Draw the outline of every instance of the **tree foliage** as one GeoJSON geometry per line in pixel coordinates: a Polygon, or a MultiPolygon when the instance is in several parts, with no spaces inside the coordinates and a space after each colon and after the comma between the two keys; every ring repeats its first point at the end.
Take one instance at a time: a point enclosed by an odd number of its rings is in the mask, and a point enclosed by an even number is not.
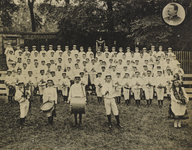
{"type": "MultiPolygon", "coordinates": [[[[18,10],[11,15],[12,19],[12,24],[8,29],[8,31],[17,32],[31,32],[32,30],[32,24],[30,12],[29,8],[26,2],[27,1],[19,1],[21,2],[17,4],[18,8],[18,10]]],[[[42,30],[42,17],[40,16],[38,11],[37,10],[37,6],[35,5],[33,9],[34,9],[34,15],[35,25],[36,31],[40,31],[41,28],[42,30]]]]}
{"type": "MultiPolygon", "coordinates": [[[[33,8],[34,20],[29,24],[29,22],[22,24],[20,18],[22,18],[18,12],[18,17],[14,16],[15,20],[13,19],[15,23],[20,21],[20,28],[25,30],[23,31],[29,31],[29,25],[32,25],[33,31],[44,32],[56,32],[58,27],[59,33],[59,37],[62,37],[69,42],[79,42],[83,40],[91,40],[95,41],[96,39],[95,33],[99,33],[106,34],[108,37],[109,44],[112,45],[113,39],[121,43],[121,39],[118,39],[121,35],[126,38],[123,40],[130,43],[123,43],[126,45],[133,43],[133,45],[138,44],[142,46],[149,46],[153,44],[157,45],[162,44],[167,46],[171,46],[176,49],[181,50],[185,49],[190,47],[190,42],[192,39],[192,0],[172,0],[177,2],[181,4],[184,8],[186,12],[186,17],[184,22],[180,25],[176,27],[172,27],[167,25],[163,20],[161,15],[163,9],[171,0],[54,0],[45,0],[39,4],[34,4],[35,0],[27,0],[33,3],[33,8]],[[119,37],[112,33],[119,33],[119,37]],[[35,23],[35,29],[33,28],[35,23]]],[[[23,21],[30,16],[30,6],[26,12],[25,17],[23,17],[23,21]]],[[[26,3],[26,0],[20,0],[22,1],[26,3]]],[[[19,11],[21,11],[21,4],[20,7],[19,11]]]]}
{"type": "Polygon", "coordinates": [[[19,6],[19,10],[18,11],[13,13],[12,18],[12,23],[13,21],[12,25],[9,29],[9,31],[18,32],[18,31],[21,32],[27,32],[31,31],[31,23],[29,10],[28,6],[24,3],[21,4],[17,6],[19,6]]]}
{"type": "Polygon", "coordinates": [[[1,0],[0,3],[0,18],[2,22],[2,25],[5,27],[10,27],[12,24],[12,14],[16,11],[18,10],[18,6],[11,0],[1,0]]]}
{"type": "Polygon", "coordinates": [[[68,7],[63,13],[63,19],[58,23],[61,34],[71,38],[72,39],[79,38],[78,36],[84,35],[93,32],[102,31],[107,33],[114,32],[121,32],[127,34],[127,39],[131,39],[134,44],[138,43],[141,45],[145,46],[164,44],[167,46],[171,46],[177,49],[182,49],[191,39],[192,30],[191,25],[192,21],[192,1],[178,0],[176,1],[183,6],[186,11],[186,18],[184,22],[180,25],[176,27],[172,27],[167,25],[163,20],[161,15],[163,8],[171,1],[167,0],[104,0],[79,0],[79,5],[73,6],[68,7]]]}

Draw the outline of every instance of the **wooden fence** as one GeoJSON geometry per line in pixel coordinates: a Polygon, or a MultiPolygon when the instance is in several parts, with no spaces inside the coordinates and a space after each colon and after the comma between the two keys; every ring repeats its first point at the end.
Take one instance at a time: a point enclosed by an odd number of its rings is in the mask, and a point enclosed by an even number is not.
{"type": "Polygon", "coordinates": [[[181,68],[183,68],[185,74],[192,74],[192,51],[176,51],[174,52],[177,58],[177,59],[181,64],[181,68]]]}

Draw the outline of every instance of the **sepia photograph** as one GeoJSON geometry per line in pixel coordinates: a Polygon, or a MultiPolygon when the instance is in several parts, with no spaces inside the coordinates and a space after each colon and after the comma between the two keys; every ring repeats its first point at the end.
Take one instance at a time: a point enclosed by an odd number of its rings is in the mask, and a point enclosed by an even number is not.
{"type": "Polygon", "coordinates": [[[192,0],[0,0],[0,150],[192,150],[192,0]]]}

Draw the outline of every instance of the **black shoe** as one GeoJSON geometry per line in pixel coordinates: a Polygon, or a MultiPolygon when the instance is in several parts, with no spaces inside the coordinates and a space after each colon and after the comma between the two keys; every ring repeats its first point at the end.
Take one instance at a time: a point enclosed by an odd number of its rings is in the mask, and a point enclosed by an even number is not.
{"type": "Polygon", "coordinates": [[[20,118],[20,128],[21,130],[24,126],[24,118],[20,118]]]}
{"type": "Polygon", "coordinates": [[[50,124],[51,123],[47,123],[46,125],[45,123],[45,126],[49,126],[50,124]]]}
{"type": "Polygon", "coordinates": [[[23,126],[27,126],[27,125],[24,121],[23,126]]]}
{"type": "Polygon", "coordinates": [[[82,127],[83,126],[82,123],[79,123],[79,127],[82,127]]]}
{"type": "Polygon", "coordinates": [[[110,124],[108,124],[108,128],[111,129],[112,129],[112,125],[110,124]]]}
{"type": "Polygon", "coordinates": [[[119,124],[117,124],[118,127],[123,128],[123,126],[119,124]]]}
{"type": "Polygon", "coordinates": [[[75,127],[79,124],[73,124],[73,127],[75,127]]]}
{"type": "Polygon", "coordinates": [[[52,117],[48,117],[48,124],[46,124],[46,126],[51,125],[52,125],[53,121],[52,123],[52,117]]]}
{"type": "Polygon", "coordinates": [[[23,129],[24,126],[22,125],[21,124],[19,128],[20,130],[23,129]]]}

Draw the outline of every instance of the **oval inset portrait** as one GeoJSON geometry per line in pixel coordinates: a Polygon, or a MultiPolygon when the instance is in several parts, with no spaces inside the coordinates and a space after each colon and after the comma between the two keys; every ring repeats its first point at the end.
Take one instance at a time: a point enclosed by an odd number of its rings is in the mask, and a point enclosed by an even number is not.
{"type": "Polygon", "coordinates": [[[185,17],[185,11],[183,7],[181,7],[183,6],[177,3],[170,3],[166,5],[163,10],[162,13],[163,20],[169,25],[171,26],[175,26],[179,25],[184,21],[185,17]]]}

